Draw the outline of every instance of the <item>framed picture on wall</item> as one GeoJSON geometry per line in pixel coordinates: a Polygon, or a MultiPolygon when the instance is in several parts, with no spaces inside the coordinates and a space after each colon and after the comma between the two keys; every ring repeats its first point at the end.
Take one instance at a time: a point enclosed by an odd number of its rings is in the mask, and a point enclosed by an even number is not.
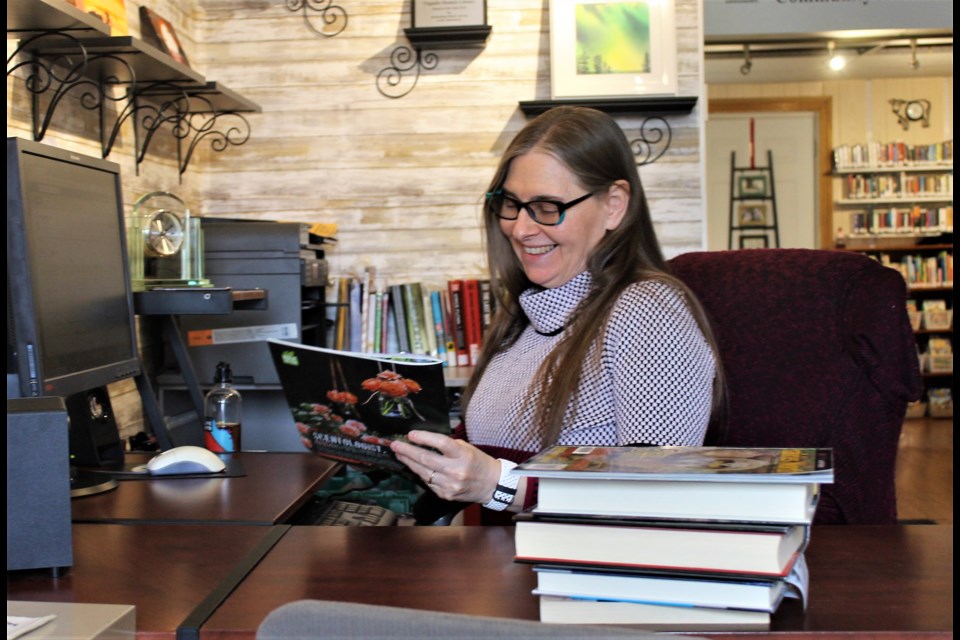
{"type": "Polygon", "coordinates": [[[669,0],[549,0],[550,37],[551,92],[553,98],[584,97],[620,97],[654,95],[677,95],[677,51],[674,1],[669,0]]]}
{"type": "Polygon", "coordinates": [[[435,0],[413,0],[412,11],[412,24],[414,28],[449,27],[477,26],[486,25],[486,0],[447,0],[442,2],[435,0]]]}
{"type": "Polygon", "coordinates": [[[147,7],[140,7],[141,31],[143,38],[160,49],[181,64],[189,67],[189,63],[173,26],[169,21],[147,7]]]}
{"type": "Polygon", "coordinates": [[[124,0],[85,0],[75,6],[101,19],[110,29],[111,36],[124,36],[129,35],[128,23],[126,13],[126,6],[124,0]]]}
{"type": "Polygon", "coordinates": [[[768,240],[766,235],[742,235],[739,239],[739,249],[755,249],[768,248],[768,240]]]}
{"type": "Polygon", "coordinates": [[[749,175],[745,176],[740,176],[738,185],[740,197],[750,197],[763,198],[768,196],[768,190],[767,179],[765,175],[749,175]]]}
{"type": "Polygon", "coordinates": [[[739,226],[743,227],[756,226],[764,226],[768,224],[768,203],[739,203],[737,209],[737,219],[739,226]]]}

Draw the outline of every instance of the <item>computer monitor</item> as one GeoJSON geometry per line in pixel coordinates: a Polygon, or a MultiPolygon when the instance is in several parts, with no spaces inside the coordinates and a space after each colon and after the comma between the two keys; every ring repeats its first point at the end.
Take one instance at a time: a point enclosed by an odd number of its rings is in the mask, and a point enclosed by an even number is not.
{"type": "Polygon", "coordinates": [[[119,165],[111,162],[19,138],[7,138],[7,235],[8,397],[61,396],[66,399],[71,421],[71,441],[81,443],[79,447],[71,446],[71,454],[86,457],[83,464],[98,463],[98,452],[109,452],[114,459],[120,439],[111,411],[102,412],[106,385],[141,374],[135,329],[119,165]]]}

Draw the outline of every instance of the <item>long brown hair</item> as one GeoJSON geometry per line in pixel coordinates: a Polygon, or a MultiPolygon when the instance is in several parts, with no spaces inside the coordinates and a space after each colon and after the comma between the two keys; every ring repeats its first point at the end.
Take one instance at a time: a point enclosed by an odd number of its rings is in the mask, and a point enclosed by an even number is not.
{"type": "MultiPolygon", "coordinates": [[[[514,159],[535,149],[552,155],[575,174],[586,191],[600,191],[619,181],[629,182],[630,197],[624,217],[616,228],[607,232],[592,253],[587,265],[592,278],[591,290],[575,311],[561,341],[540,366],[533,385],[536,398],[535,414],[544,446],[557,441],[567,409],[578,386],[585,359],[592,344],[603,336],[595,328],[604,327],[614,305],[626,287],[638,281],[655,280],[667,283],[682,293],[715,355],[717,371],[714,387],[714,411],[722,404],[723,386],[718,350],[705,313],[693,294],[684,284],[669,274],[656,235],[631,148],[619,125],[610,116],[591,108],[562,106],[551,109],[532,120],[517,134],[504,153],[489,186],[490,193],[502,187],[514,159]]],[[[502,233],[496,211],[484,206],[485,241],[492,286],[498,297],[498,312],[486,335],[474,372],[464,391],[461,402],[465,413],[477,385],[493,356],[513,345],[529,322],[518,302],[521,293],[534,285],[526,276],[508,238],[502,233]]]]}

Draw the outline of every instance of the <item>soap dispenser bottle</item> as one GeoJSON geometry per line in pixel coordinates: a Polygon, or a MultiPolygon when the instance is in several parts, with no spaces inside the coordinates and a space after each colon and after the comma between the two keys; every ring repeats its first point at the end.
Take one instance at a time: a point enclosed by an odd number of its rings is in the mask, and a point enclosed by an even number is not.
{"type": "Polygon", "coordinates": [[[241,422],[242,400],[240,393],[232,386],[232,372],[229,363],[221,362],[217,365],[214,381],[215,387],[208,392],[205,399],[204,442],[207,449],[217,453],[229,453],[241,451],[241,422]]]}

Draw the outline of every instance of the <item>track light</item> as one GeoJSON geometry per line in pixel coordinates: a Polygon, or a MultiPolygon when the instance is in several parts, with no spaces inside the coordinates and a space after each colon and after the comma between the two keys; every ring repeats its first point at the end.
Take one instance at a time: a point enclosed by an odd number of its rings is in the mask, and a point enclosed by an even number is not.
{"type": "Polygon", "coordinates": [[[835,43],[831,41],[832,42],[828,42],[828,64],[831,69],[835,71],[841,71],[846,65],[846,59],[840,54],[836,53],[835,48],[835,43]]]}
{"type": "Polygon", "coordinates": [[[752,62],[750,56],[749,44],[744,44],[744,62],[739,69],[741,74],[745,76],[749,74],[752,68],[752,62]]]}
{"type": "Polygon", "coordinates": [[[919,67],[919,62],[917,56],[917,41],[915,38],[910,40],[911,54],[911,67],[916,71],[919,67]]]}

